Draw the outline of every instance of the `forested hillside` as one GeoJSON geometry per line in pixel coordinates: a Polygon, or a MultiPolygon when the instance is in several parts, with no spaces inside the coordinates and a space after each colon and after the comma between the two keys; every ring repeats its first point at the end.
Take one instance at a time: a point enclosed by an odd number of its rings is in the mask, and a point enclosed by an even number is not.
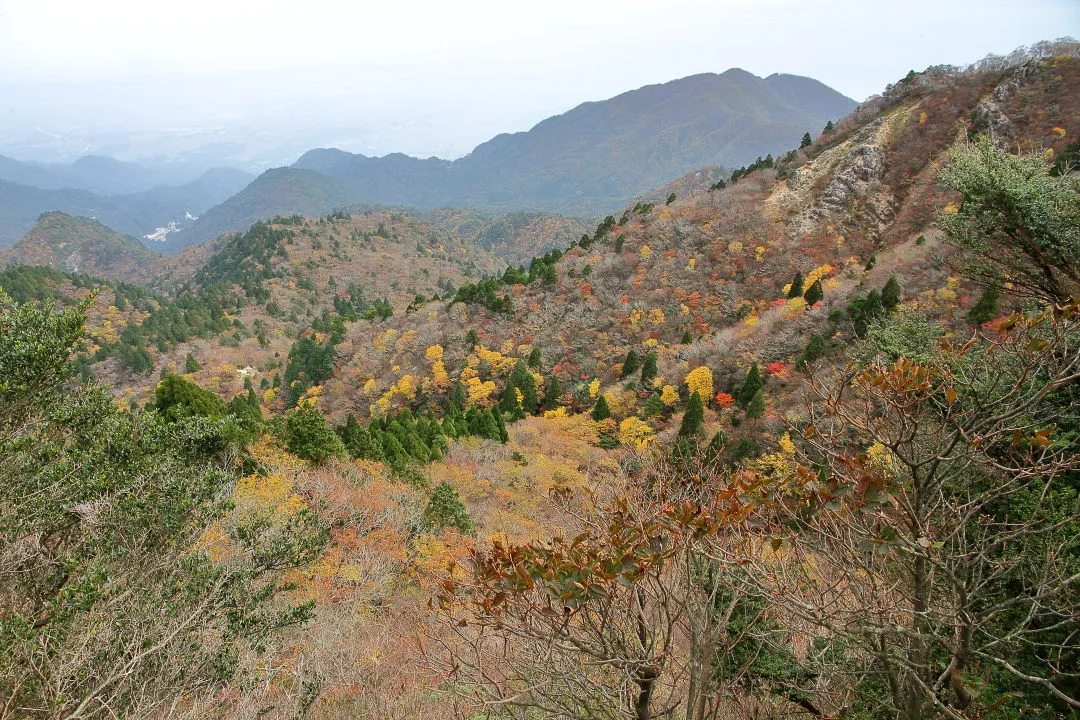
{"type": "MultiPolygon", "coordinates": [[[[6,266],[0,278],[0,472],[13,480],[0,486],[0,718],[599,718],[954,720],[1075,717],[1080,706],[1078,572],[1080,565],[1080,49],[1062,42],[964,69],[938,66],[911,73],[853,111],[762,157],[743,157],[732,170],[673,171],[619,211],[587,227],[556,215],[325,209],[259,222],[166,264],[140,287],[46,267],[6,266]]],[[[280,170],[281,191],[306,198],[306,170],[280,170]]],[[[790,76],[762,80],[790,94],[803,87],[790,76]]]]}

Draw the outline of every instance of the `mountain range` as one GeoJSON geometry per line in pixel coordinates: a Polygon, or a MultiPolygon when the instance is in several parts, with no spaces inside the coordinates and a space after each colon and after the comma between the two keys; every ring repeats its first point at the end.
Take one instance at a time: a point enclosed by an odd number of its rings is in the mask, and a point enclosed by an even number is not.
{"type": "Polygon", "coordinates": [[[179,232],[166,234],[163,241],[144,241],[156,251],[171,254],[190,245],[208,242],[222,233],[241,231],[257,221],[280,215],[319,216],[344,207],[354,210],[388,206],[427,209],[452,206],[489,212],[544,211],[592,218],[614,212],[628,201],[694,169],[705,166],[733,168],[794,146],[804,134],[848,113],[856,103],[812,78],[777,74],[762,79],[738,68],[719,74],[706,73],[630,91],[604,101],[584,103],[561,115],[546,119],[527,132],[498,135],[459,160],[421,159],[397,153],[375,158],[326,148],[307,151],[292,167],[269,170],[248,184],[252,177],[238,170],[214,169],[182,185],[162,185],[163,180],[176,180],[183,167],[150,168],[91,155],[70,165],[23,162],[0,156],[0,248],[24,235],[41,213],[55,210],[99,219],[120,233],[141,238],[174,221],[179,232]]]}
{"type": "Polygon", "coordinates": [[[799,76],[775,74],[763,79],[738,68],[719,74],[700,74],[662,84],[647,86],[601,102],[587,102],[559,116],[546,119],[527,132],[498,135],[459,160],[421,159],[395,154],[373,158],[332,149],[316,149],[304,154],[292,167],[320,172],[351,186],[364,201],[427,208],[450,205],[479,208],[543,210],[590,217],[610,213],[635,196],[705,164],[736,167],[795,145],[806,131],[815,132],[827,122],[848,114],[857,103],[815,80],[799,76]]]}
{"type": "Polygon", "coordinates": [[[194,217],[225,200],[246,186],[252,179],[251,174],[232,168],[215,168],[182,185],[159,185],[124,194],[105,194],[83,188],[88,185],[99,189],[126,187],[141,187],[144,183],[136,183],[131,176],[101,183],[75,183],[84,187],[56,187],[69,174],[56,173],[26,164],[2,162],[6,170],[0,177],[18,177],[22,182],[0,179],[0,247],[13,243],[29,230],[41,214],[54,211],[98,219],[121,234],[142,237],[171,222],[192,224],[189,215],[194,217]],[[25,183],[30,181],[45,183],[45,187],[25,183]]]}

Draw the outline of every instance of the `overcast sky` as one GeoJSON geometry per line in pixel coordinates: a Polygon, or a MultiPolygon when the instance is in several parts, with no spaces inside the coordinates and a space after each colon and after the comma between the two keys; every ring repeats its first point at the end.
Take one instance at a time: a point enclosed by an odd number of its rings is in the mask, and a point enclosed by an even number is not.
{"type": "Polygon", "coordinates": [[[151,0],[0,0],[0,85],[23,87],[9,92],[4,123],[42,124],[43,113],[58,124],[71,116],[88,125],[130,127],[145,132],[181,126],[190,131],[202,121],[270,129],[291,119],[311,131],[324,120],[327,144],[352,142],[375,154],[397,150],[419,155],[459,155],[496,132],[524,130],[548,115],[644,85],[738,66],[761,76],[781,71],[813,77],[860,101],[909,71],[940,63],[963,64],[1040,40],[1080,35],[1080,0],[906,0],[890,3],[879,0],[549,0],[543,2],[380,0],[186,0],[170,3],[151,0]]]}

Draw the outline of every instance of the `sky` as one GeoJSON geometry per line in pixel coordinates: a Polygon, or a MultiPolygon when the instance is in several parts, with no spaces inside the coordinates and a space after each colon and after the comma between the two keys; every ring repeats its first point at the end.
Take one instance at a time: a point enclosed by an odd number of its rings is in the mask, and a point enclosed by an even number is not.
{"type": "Polygon", "coordinates": [[[739,66],[762,77],[778,71],[813,77],[860,101],[907,73],[934,64],[964,64],[1041,40],[1080,35],[1080,0],[658,0],[432,1],[422,0],[187,0],[173,3],[131,0],[0,0],[0,151],[66,146],[69,153],[94,150],[136,155],[166,138],[177,148],[206,142],[262,144],[268,157],[309,141],[377,155],[397,150],[416,155],[460,156],[496,133],[526,130],[545,117],[648,84],[739,66]]]}

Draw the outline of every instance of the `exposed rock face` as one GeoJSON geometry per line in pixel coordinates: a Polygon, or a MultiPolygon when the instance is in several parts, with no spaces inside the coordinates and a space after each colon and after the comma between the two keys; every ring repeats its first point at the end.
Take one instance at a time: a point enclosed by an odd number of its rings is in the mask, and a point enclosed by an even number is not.
{"type": "Polygon", "coordinates": [[[895,209],[895,200],[881,182],[886,168],[886,159],[883,145],[890,128],[888,118],[879,118],[863,129],[842,148],[842,155],[828,159],[826,168],[808,167],[797,175],[789,185],[796,194],[803,196],[823,173],[830,177],[827,184],[793,220],[790,230],[793,237],[809,234],[824,224],[843,225],[850,212],[857,210],[865,214],[860,223],[872,231],[874,225],[883,226],[891,219],[895,209]]]}
{"type": "Polygon", "coordinates": [[[82,265],[82,256],[78,249],[74,249],[67,257],[64,261],[64,266],[67,271],[74,273],[79,273],[82,265]]]}
{"type": "Polygon", "coordinates": [[[1031,60],[1018,67],[1010,76],[996,87],[989,98],[980,102],[974,109],[972,115],[973,125],[977,131],[988,133],[995,144],[1003,148],[1007,147],[1015,138],[1013,123],[1001,109],[1001,105],[1006,103],[1017,90],[1033,81],[1041,70],[1041,61],[1031,60]]]}

